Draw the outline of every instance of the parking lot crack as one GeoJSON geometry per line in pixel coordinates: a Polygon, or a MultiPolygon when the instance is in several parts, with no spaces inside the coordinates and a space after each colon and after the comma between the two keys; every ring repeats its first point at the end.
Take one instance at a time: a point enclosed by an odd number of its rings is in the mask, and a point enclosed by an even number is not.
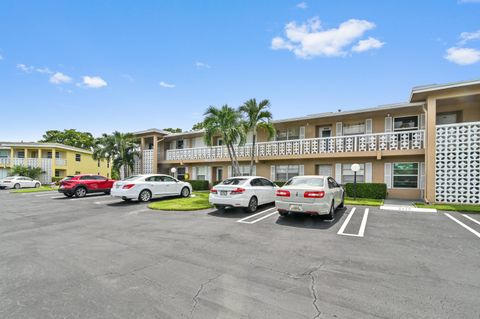
{"type": "Polygon", "coordinates": [[[190,318],[193,318],[194,314],[195,311],[198,303],[198,299],[204,288],[213,281],[220,277],[223,274],[220,274],[216,276],[211,278],[206,281],[201,283],[196,293],[192,299],[193,303],[190,313],[190,318]]]}

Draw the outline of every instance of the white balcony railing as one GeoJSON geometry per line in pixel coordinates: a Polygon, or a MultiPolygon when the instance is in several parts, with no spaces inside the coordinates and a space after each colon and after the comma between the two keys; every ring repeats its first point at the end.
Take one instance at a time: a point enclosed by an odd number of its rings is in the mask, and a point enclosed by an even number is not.
{"type": "MultiPolygon", "coordinates": [[[[276,156],[319,154],[355,152],[359,152],[395,150],[403,150],[420,149],[424,148],[424,130],[411,131],[382,133],[321,138],[316,138],[280,141],[262,142],[255,144],[256,154],[259,158],[265,157],[276,156]]],[[[207,147],[166,150],[166,160],[209,160],[227,158],[229,157],[227,148],[224,146],[207,147]]],[[[235,147],[237,156],[239,158],[251,157],[252,144],[247,144],[235,147]]]]}

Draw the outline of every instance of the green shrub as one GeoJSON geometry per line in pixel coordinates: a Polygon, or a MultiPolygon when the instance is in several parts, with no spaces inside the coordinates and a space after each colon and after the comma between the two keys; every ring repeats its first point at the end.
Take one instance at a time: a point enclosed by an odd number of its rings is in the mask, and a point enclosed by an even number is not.
{"type": "Polygon", "coordinates": [[[10,175],[15,175],[29,177],[33,179],[38,179],[38,178],[43,172],[42,168],[38,167],[25,166],[19,165],[17,165],[12,167],[10,171],[10,175]]]}
{"type": "Polygon", "coordinates": [[[56,185],[60,184],[58,183],[65,177],[52,177],[52,182],[56,184],[56,185]]]}
{"type": "MultiPolygon", "coordinates": [[[[387,188],[385,183],[357,183],[356,192],[356,197],[360,198],[381,199],[385,199],[387,194],[387,188]]],[[[346,183],[344,186],[346,193],[347,197],[354,197],[354,183],[346,183]]]]}
{"type": "Polygon", "coordinates": [[[189,180],[187,181],[191,184],[194,191],[209,190],[209,182],[206,180],[189,180]]]}
{"type": "Polygon", "coordinates": [[[281,187],[287,182],[285,181],[274,181],[274,185],[275,184],[280,187],[281,187]]]}

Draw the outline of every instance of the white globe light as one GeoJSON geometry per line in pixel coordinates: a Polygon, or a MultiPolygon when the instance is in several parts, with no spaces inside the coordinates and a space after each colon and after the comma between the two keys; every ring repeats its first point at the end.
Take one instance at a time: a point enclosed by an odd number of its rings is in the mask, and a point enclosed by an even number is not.
{"type": "Polygon", "coordinates": [[[356,163],[351,165],[351,170],[354,172],[358,172],[360,169],[360,165],[356,163]]]}
{"type": "Polygon", "coordinates": [[[175,174],[177,170],[176,169],[175,167],[172,167],[170,170],[171,173],[174,174],[175,174]]]}

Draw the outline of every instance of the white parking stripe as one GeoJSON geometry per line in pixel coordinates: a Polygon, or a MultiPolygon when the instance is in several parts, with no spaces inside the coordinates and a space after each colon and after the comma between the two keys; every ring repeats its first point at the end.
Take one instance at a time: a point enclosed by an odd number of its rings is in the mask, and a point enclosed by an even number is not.
{"type": "Polygon", "coordinates": [[[277,209],[275,207],[271,207],[273,208],[267,209],[265,210],[260,212],[253,215],[251,215],[237,221],[238,222],[244,222],[244,221],[252,218],[259,215],[264,214],[264,213],[273,209],[277,209]]]}
{"type": "Polygon", "coordinates": [[[97,205],[103,204],[107,204],[112,203],[119,202],[119,199],[114,199],[116,200],[99,201],[93,203],[97,205]]]}
{"type": "Polygon", "coordinates": [[[466,225],[449,214],[448,213],[444,213],[445,217],[446,216],[463,227],[468,230],[474,234],[478,237],[480,238],[480,233],[476,231],[467,225],[466,225]]]}
{"type": "Polygon", "coordinates": [[[253,224],[264,219],[265,219],[278,213],[278,211],[274,211],[274,212],[261,217],[252,221],[244,221],[240,220],[236,222],[248,224],[253,224]]]}
{"type": "Polygon", "coordinates": [[[356,209],[356,207],[353,207],[349,214],[345,220],[341,227],[337,233],[337,234],[342,235],[347,226],[354,213],[356,209]]]}
{"type": "Polygon", "coordinates": [[[356,208],[354,207],[349,215],[340,229],[337,233],[339,235],[349,236],[356,237],[364,237],[365,230],[367,222],[369,212],[369,208],[365,208],[358,234],[343,233],[346,228],[356,208]]]}
{"type": "Polygon", "coordinates": [[[146,208],[148,209],[141,209],[126,213],[128,214],[126,215],[138,215],[139,213],[148,211],[151,209],[146,208]]]}
{"type": "Polygon", "coordinates": [[[53,196],[51,195],[55,193],[52,191],[47,191],[50,193],[46,194],[38,194],[34,196],[39,197],[51,196],[53,196]]]}
{"type": "Polygon", "coordinates": [[[365,236],[364,235],[365,230],[368,216],[369,212],[369,208],[366,208],[364,214],[361,224],[359,232],[359,234],[357,234],[361,237],[365,236]]]}
{"type": "Polygon", "coordinates": [[[472,221],[480,225],[480,222],[473,218],[465,214],[462,214],[463,216],[472,221]]]}

